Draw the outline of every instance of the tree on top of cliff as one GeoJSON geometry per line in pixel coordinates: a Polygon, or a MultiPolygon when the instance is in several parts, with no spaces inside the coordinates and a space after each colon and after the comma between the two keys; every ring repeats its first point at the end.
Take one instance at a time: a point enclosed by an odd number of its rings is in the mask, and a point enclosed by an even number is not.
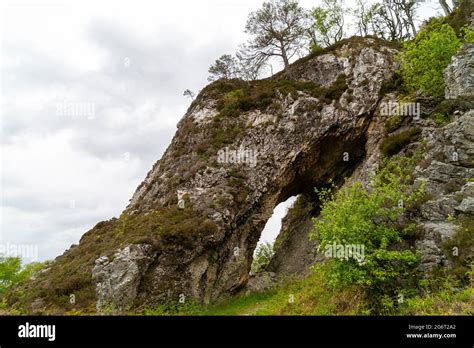
{"type": "Polygon", "coordinates": [[[393,0],[377,2],[367,7],[365,1],[358,0],[356,8],[353,11],[356,19],[356,23],[360,36],[373,35],[386,40],[396,41],[401,41],[409,39],[416,36],[417,32],[415,24],[416,15],[416,11],[421,0],[393,0]]]}
{"type": "Polygon", "coordinates": [[[262,63],[273,57],[277,57],[281,58],[286,69],[289,65],[290,59],[298,53],[305,45],[307,41],[307,26],[308,19],[307,12],[301,8],[296,0],[272,0],[264,3],[259,10],[253,12],[249,15],[245,29],[246,33],[254,36],[247,44],[242,47],[241,54],[250,61],[256,62],[257,65],[262,63]]]}
{"type": "Polygon", "coordinates": [[[208,71],[210,75],[208,78],[209,81],[214,81],[218,79],[223,78],[230,79],[238,77],[239,74],[238,63],[237,59],[231,55],[227,54],[224,54],[217,59],[213,65],[211,65],[208,71]]]}
{"type": "Polygon", "coordinates": [[[311,31],[310,29],[310,35],[314,45],[327,47],[341,40],[344,35],[344,10],[340,0],[323,0],[323,6],[319,6],[310,11],[314,21],[311,31]]]}

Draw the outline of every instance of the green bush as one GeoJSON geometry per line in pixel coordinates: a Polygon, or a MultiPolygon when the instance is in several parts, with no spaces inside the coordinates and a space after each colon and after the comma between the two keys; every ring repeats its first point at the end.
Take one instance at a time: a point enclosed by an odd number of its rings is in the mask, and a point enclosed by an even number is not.
{"type": "Polygon", "coordinates": [[[473,248],[474,244],[474,219],[467,217],[461,217],[457,222],[459,228],[454,235],[443,243],[443,248],[447,259],[451,261],[452,265],[450,270],[450,274],[463,285],[467,285],[470,281],[474,280],[474,278],[471,280],[468,273],[471,269],[471,277],[474,277],[474,252],[473,248]]]}
{"type": "Polygon", "coordinates": [[[0,294],[10,287],[14,285],[18,284],[28,279],[35,273],[39,271],[44,265],[43,263],[34,262],[26,265],[22,267],[22,262],[20,257],[0,256],[0,294]]]}
{"type": "Polygon", "coordinates": [[[404,87],[407,91],[412,92],[420,91],[433,96],[439,96],[444,94],[445,85],[443,75],[444,71],[451,61],[452,56],[460,49],[462,43],[451,26],[447,24],[442,24],[442,20],[438,19],[433,19],[421,29],[417,36],[414,40],[404,44],[404,50],[399,57],[401,64],[401,74],[403,78],[404,87]]]}
{"type": "Polygon", "coordinates": [[[320,216],[314,220],[314,228],[310,234],[310,238],[319,242],[318,251],[323,253],[334,244],[363,246],[363,258],[348,258],[332,257],[328,258],[328,283],[335,287],[342,288],[354,285],[360,286],[365,290],[366,298],[375,313],[381,313],[388,307],[388,299],[394,303],[397,296],[407,288],[409,282],[414,281],[418,259],[416,252],[403,246],[402,236],[412,228],[412,224],[401,226],[394,223],[423,196],[424,184],[417,189],[413,189],[410,174],[414,166],[414,159],[399,157],[384,163],[382,167],[372,179],[369,190],[358,183],[345,187],[334,194],[328,189],[317,190],[322,204],[320,216]]]}
{"type": "Polygon", "coordinates": [[[391,115],[387,120],[385,124],[386,131],[389,133],[393,132],[394,131],[399,128],[402,122],[402,117],[399,115],[391,115]]]}
{"type": "Polygon", "coordinates": [[[238,85],[238,89],[232,90],[218,97],[217,107],[221,116],[238,117],[241,113],[252,110],[259,110],[263,111],[271,105],[274,105],[277,90],[285,96],[290,95],[295,99],[298,95],[298,91],[303,92],[321,100],[324,103],[330,103],[334,100],[339,99],[348,87],[346,81],[347,77],[341,73],[331,86],[324,87],[310,81],[306,81],[286,79],[282,79],[278,76],[267,79],[252,82],[252,84],[238,85]]]}
{"type": "Polygon", "coordinates": [[[11,286],[5,293],[7,304],[26,313],[32,302],[39,297],[43,298],[48,305],[47,313],[63,314],[80,307],[82,311],[91,313],[95,312],[96,297],[95,286],[91,273],[96,259],[102,256],[112,257],[117,250],[131,244],[147,243],[157,250],[161,250],[170,245],[180,245],[185,249],[193,248],[197,239],[206,244],[211,242],[209,237],[217,232],[217,225],[211,220],[194,211],[189,201],[184,209],[180,209],[176,206],[161,207],[146,214],[122,214],[120,218],[116,218],[98,223],[95,227],[83,235],[78,246],[70,249],[62,255],[55,259],[55,266],[48,271],[39,275],[36,279],[24,283],[21,288],[11,286]],[[68,297],[73,293],[76,297],[76,304],[71,304],[68,297]]]}
{"type": "Polygon", "coordinates": [[[443,125],[449,123],[451,119],[449,118],[451,117],[444,115],[446,114],[439,113],[435,113],[433,116],[433,117],[435,121],[438,125],[443,125]]]}
{"type": "Polygon", "coordinates": [[[463,27],[465,27],[471,23],[472,14],[474,11],[474,2],[471,0],[460,0],[462,1],[457,1],[459,4],[452,13],[451,13],[444,19],[444,23],[446,23],[453,27],[453,28],[457,34],[460,34],[463,27]]]}

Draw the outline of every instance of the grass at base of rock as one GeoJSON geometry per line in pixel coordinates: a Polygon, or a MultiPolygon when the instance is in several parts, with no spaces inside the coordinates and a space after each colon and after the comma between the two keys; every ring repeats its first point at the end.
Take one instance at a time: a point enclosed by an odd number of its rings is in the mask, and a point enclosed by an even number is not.
{"type": "Polygon", "coordinates": [[[266,292],[246,295],[242,294],[219,303],[206,306],[193,303],[186,303],[182,304],[176,303],[163,305],[150,309],[145,310],[143,314],[148,315],[202,315],[206,316],[253,315],[271,316],[276,315],[349,315],[366,314],[362,297],[362,292],[355,288],[346,289],[341,291],[329,288],[325,283],[325,275],[322,268],[315,268],[307,278],[288,278],[283,280],[281,284],[266,292]]]}
{"type": "Polygon", "coordinates": [[[473,285],[466,288],[456,289],[450,283],[445,282],[444,286],[435,291],[422,295],[409,298],[401,305],[398,311],[397,315],[474,315],[474,289],[473,285]]]}
{"type": "MultiPolygon", "coordinates": [[[[340,290],[331,289],[326,285],[321,273],[313,273],[307,278],[298,280],[263,293],[238,296],[215,305],[204,306],[190,303],[184,304],[164,305],[144,311],[143,315],[160,315],[209,316],[245,316],[252,315],[263,316],[294,315],[298,316],[311,315],[327,316],[336,315],[370,315],[371,311],[364,302],[362,291],[355,288],[340,290]]],[[[404,302],[392,310],[388,315],[474,315],[474,308],[472,301],[474,294],[474,287],[472,286],[462,289],[456,289],[446,284],[445,286],[426,294],[406,298],[404,302]]]]}

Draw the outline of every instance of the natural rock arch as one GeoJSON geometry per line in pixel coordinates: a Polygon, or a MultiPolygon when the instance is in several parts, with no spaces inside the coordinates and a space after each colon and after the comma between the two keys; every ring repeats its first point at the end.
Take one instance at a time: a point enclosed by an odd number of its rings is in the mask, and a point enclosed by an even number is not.
{"type": "MultiPolygon", "coordinates": [[[[176,244],[164,245],[144,272],[138,286],[138,303],[153,303],[168,299],[178,299],[180,295],[207,302],[232,295],[246,284],[254,250],[264,226],[276,205],[292,196],[303,194],[317,208],[313,188],[327,186],[331,180],[338,184],[353,171],[365,154],[366,133],[377,105],[382,86],[391,79],[396,67],[393,57],[396,51],[373,39],[358,39],[343,43],[331,51],[294,64],[285,75],[281,74],[271,79],[248,84],[238,81],[218,81],[203,90],[180,123],[178,131],[169,149],[149,173],[134,195],[126,213],[132,215],[152,211],[157,207],[183,203],[202,216],[210,217],[218,228],[211,238],[203,237],[194,242],[191,249],[181,253],[176,244]],[[269,85],[274,94],[263,108],[251,97],[269,85]],[[170,183],[179,172],[192,173],[174,187],[170,183]],[[232,114],[233,100],[241,98],[237,115],[232,114]],[[219,163],[219,149],[222,156],[228,163],[219,163]],[[240,149],[243,155],[239,158],[232,152],[240,149]],[[256,154],[257,160],[255,164],[248,159],[256,154]],[[219,131],[225,130],[224,142],[219,131]]],[[[279,269],[277,255],[269,268],[279,269]]]]}
{"type": "Polygon", "coordinates": [[[313,188],[327,186],[332,179],[338,185],[355,170],[365,157],[367,143],[384,85],[391,80],[397,66],[394,57],[398,50],[389,43],[376,39],[355,37],[296,62],[285,71],[261,81],[219,80],[208,86],[200,93],[178,125],[178,129],[169,147],[138,188],[121,216],[98,224],[81,238],[80,244],[66,251],[31,286],[39,290],[30,297],[45,297],[48,292],[63,295],[75,292],[96,291],[98,311],[112,307],[115,311],[190,298],[205,303],[232,295],[247,283],[254,250],[265,224],[277,204],[297,194],[305,197],[304,214],[282,241],[284,253],[277,254],[268,267],[279,272],[299,271],[312,261],[309,255],[304,262],[285,269],[284,259],[299,257],[313,246],[304,242],[310,216],[319,209],[313,188]]]}

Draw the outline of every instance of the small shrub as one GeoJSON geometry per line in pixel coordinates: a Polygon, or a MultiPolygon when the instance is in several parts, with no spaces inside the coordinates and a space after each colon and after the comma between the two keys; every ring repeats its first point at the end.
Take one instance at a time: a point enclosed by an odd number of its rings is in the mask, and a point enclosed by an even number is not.
{"type": "Polygon", "coordinates": [[[348,86],[346,82],[346,75],[342,74],[341,74],[332,85],[328,87],[326,93],[325,92],[325,97],[333,100],[339,99],[343,93],[347,90],[348,86]]]}
{"type": "Polygon", "coordinates": [[[462,0],[458,1],[458,5],[455,10],[446,17],[445,16],[444,22],[452,26],[455,31],[458,35],[462,33],[462,28],[468,26],[471,22],[472,14],[474,11],[474,2],[471,0],[462,0]]]}
{"type": "Polygon", "coordinates": [[[420,30],[415,40],[404,43],[404,50],[399,57],[401,64],[401,73],[404,83],[404,88],[410,92],[420,91],[433,96],[439,96],[444,94],[445,82],[444,84],[443,72],[451,61],[452,56],[458,51],[462,43],[458,38],[453,28],[447,24],[443,24],[436,20],[432,20],[420,30]]]}
{"type": "Polygon", "coordinates": [[[453,268],[450,273],[459,281],[464,285],[468,285],[470,281],[468,274],[471,267],[471,263],[474,262],[474,219],[462,218],[459,222],[459,228],[454,236],[443,243],[443,249],[448,260],[450,260],[453,264],[453,268]]]}
{"type": "Polygon", "coordinates": [[[421,130],[417,128],[415,128],[390,136],[384,139],[380,146],[380,149],[383,155],[387,156],[391,156],[398,153],[402,149],[407,145],[413,141],[421,132],[421,130]]]}
{"type": "Polygon", "coordinates": [[[394,91],[399,91],[403,90],[403,79],[400,73],[396,72],[391,79],[383,84],[380,91],[381,95],[386,95],[384,94],[390,93],[394,91]]]}
{"type": "Polygon", "coordinates": [[[474,310],[472,304],[472,299],[474,295],[474,289],[471,285],[461,290],[457,281],[448,276],[440,278],[431,278],[425,279],[421,285],[423,293],[418,295],[408,297],[400,304],[398,314],[403,315],[474,315],[474,310]]]}
{"type": "Polygon", "coordinates": [[[387,132],[387,133],[391,133],[400,127],[402,121],[402,117],[399,115],[391,115],[387,120],[385,124],[385,128],[387,132]]]}
{"type": "Polygon", "coordinates": [[[464,180],[459,178],[452,178],[445,184],[444,189],[445,193],[450,194],[461,190],[461,189],[464,184],[464,180]]]}
{"type": "Polygon", "coordinates": [[[435,113],[433,116],[433,117],[435,121],[438,125],[443,125],[449,123],[450,119],[450,118],[441,113],[435,113]]]}

